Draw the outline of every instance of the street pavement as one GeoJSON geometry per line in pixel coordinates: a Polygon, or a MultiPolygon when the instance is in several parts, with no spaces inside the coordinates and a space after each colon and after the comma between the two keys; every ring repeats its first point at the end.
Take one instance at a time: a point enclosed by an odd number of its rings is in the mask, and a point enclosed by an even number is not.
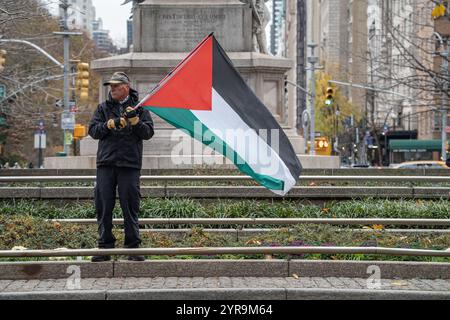
{"type": "MultiPolygon", "coordinates": [[[[20,280],[0,280],[0,299],[23,298],[69,298],[71,293],[77,293],[79,298],[89,298],[88,293],[126,293],[125,297],[133,298],[145,298],[145,295],[138,295],[144,292],[154,298],[168,299],[172,298],[215,298],[207,293],[234,292],[229,299],[235,297],[241,299],[239,292],[246,292],[246,297],[258,299],[263,293],[269,298],[285,298],[290,289],[304,294],[297,298],[339,297],[339,293],[347,292],[343,297],[352,298],[388,297],[408,298],[408,294],[414,293],[411,297],[417,298],[437,295],[450,301],[450,279],[439,279],[435,280],[419,279],[400,280],[396,279],[382,279],[379,287],[374,288],[377,284],[367,280],[362,278],[312,277],[299,277],[295,275],[291,277],[189,277],[117,278],[94,278],[82,279],[78,282],[72,279],[20,280]],[[304,295],[308,292],[314,292],[316,295],[304,295]],[[157,293],[165,292],[166,296],[157,293]],[[256,295],[252,296],[252,290],[256,295]],[[378,292],[383,294],[377,296],[378,292]],[[179,294],[184,292],[184,296],[179,294]],[[349,291],[352,295],[348,296],[349,291]]],[[[219,295],[218,298],[225,297],[219,295]]]]}

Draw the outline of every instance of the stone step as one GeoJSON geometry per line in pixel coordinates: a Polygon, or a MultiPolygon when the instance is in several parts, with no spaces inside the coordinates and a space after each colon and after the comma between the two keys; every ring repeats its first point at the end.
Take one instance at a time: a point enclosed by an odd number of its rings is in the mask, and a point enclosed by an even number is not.
{"type": "MultiPolygon", "coordinates": [[[[355,186],[351,187],[335,186],[307,186],[309,187],[296,186],[284,197],[279,196],[262,187],[256,186],[141,186],[141,196],[147,198],[160,198],[185,197],[199,199],[269,199],[282,198],[286,199],[335,200],[369,198],[398,199],[450,199],[450,188],[446,187],[369,187],[355,186]]],[[[94,187],[0,187],[0,199],[22,198],[26,199],[94,199],[94,187]]]]}
{"type": "Polygon", "coordinates": [[[66,279],[73,270],[78,270],[81,278],[116,278],[131,277],[135,278],[203,277],[209,278],[218,277],[272,277],[287,278],[296,275],[301,278],[308,277],[319,277],[332,278],[336,277],[355,278],[368,278],[372,272],[367,272],[376,266],[382,279],[412,279],[419,278],[450,281],[450,263],[412,262],[380,261],[308,260],[282,260],[276,259],[260,260],[193,259],[189,260],[170,259],[168,260],[148,260],[144,262],[114,261],[102,263],[92,263],[88,261],[67,260],[63,261],[11,262],[0,262],[0,280],[10,281],[15,280],[29,280],[66,279]]]}

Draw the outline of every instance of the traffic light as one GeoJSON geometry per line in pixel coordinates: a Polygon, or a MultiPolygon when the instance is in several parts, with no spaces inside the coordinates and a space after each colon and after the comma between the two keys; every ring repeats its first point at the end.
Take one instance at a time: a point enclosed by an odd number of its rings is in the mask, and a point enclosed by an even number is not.
{"type": "MultiPolygon", "coordinates": [[[[326,156],[330,156],[332,152],[332,147],[327,137],[317,137],[315,138],[314,147],[316,155],[326,156]]],[[[310,148],[310,142],[308,142],[307,145],[307,152],[309,152],[310,148]]]]}
{"type": "Polygon", "coordinates": [[[77,64],[77,75],[76,86],[79,93],[79,97],[81,101],[87,101],[87,100],[89,96],[89,82],[90,76],[89,69],[89,65],[90,64],[81,62],[77,64]]]}
{"type": "Polygon", "coordinates": [[[334,89],[332,87],[328,87],[326,91],[326,94],[325,105],[329,106],[333,104],[334,100],[334,89]]]}
{"type": "Polygon", "coordinates": [[[316,148],[320,149],[324,149],[328,148],[329,144],[329,143],[327,139],[328,138],[324,138],[320,137],[321,138],[316,138],[315,141],[316,148]]]}
{"type": "Polygon", "coordinates": [[[6,57],[5,57],[7,53],[7,51],[2,49],[0,51],[0,73],[3,72],[3,71],[5,67],[6,57]]]}
{"type": "Polygon", "coordinates": [[[86,127],[80,124],[76,124],[74,128],[74,139],[78,139],[77,140],[84,138],[86,135],[86,127]]]}

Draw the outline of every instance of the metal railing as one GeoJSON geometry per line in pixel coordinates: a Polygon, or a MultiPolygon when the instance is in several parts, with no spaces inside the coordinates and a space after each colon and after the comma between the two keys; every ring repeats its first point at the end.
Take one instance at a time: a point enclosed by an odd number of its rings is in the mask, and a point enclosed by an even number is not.
{"type": "Polygon", "coordinates": [[[374,247],[308,247],[221,247],[185,248],[151,248],[129,249],[70,249],[40,250],[0,251],[0,258],[16,258],[39,257],[75,257],[101,255],[109,255],[113,256],[120,255],[126,255],[133,256],[138,255],[153,256],[213,255],[236,254],[286,254],[290,255],[313,254],[366,254],[383,255],[406,256],[448,257],[450,257],[450,251],[436,250],[409,249],[374,247]]]}
{"type": "MultiPolygon", "coordinates": [[[[405,182],[450,182],[450,176],[323,176],[312,175],[308,176],[300,176],[299,181],[364,181],[405,182]]],[[[252,181],[253,179],[249,176],[229,176],[225,175],[217,176],[188,176],[172,175],[158,176],[141,176],[141,181],[208,181],[252,181]]],[[[86,182],[95,181],[97,176],[0,176],[0,182],[86,182]]]]}
{"type": "MultiPolygon", "coordinates": [[[[406,226],[450,226],[450,219],[397,219],[375,218],[287,218],[146,218],[138,220],[140,225],[288,225],[311,224],[348,225],[380,225],[384,226],[389,225],[397,226],[401,225],[406,226]]],[[[52,219],[51,222],[92,225],[97,223],[97,219],[52,219]]],[[[124,219],[114,219],[112,224],[119,225],[124,225],[124,219]]]]}

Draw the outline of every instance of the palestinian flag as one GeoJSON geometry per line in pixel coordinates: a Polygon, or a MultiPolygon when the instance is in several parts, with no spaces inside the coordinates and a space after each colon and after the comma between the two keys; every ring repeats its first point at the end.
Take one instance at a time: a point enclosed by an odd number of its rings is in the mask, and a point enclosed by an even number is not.
{"type": "Polygon", "coordinates": [[[152,112],[177,128],[182,129],[191,136],[228,158],[244,173],[252,177],[262,185],[279,195],[285,195],[296,183],[301,171],[301,165],[286,135],[270,112],[252,91],[234,67],[231,61],[212,34],[207,37],[144,98],[139,105],[152,112]]]}

